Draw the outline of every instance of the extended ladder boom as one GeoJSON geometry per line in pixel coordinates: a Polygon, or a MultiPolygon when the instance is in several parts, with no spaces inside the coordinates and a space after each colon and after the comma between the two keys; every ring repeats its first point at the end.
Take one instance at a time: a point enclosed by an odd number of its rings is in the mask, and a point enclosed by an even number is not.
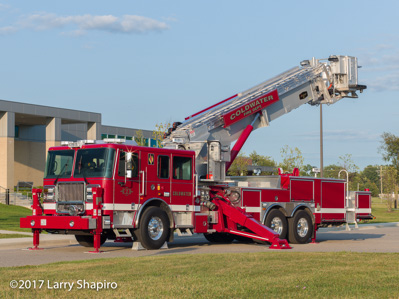
{"type": "Polygon", "coordinates": [[[315,59],[302,61],[300,67],[295,67],[250,89],[229,98],[197,113],[189,117],[172,132],[163,142],[165,147],[195,150],[197,171],[201,179],[223,181],[225,177],[226,165],[232,162],[251,131],[263,127],[268,126],[271,121],[307,103],[312,105],[327,104],[332,104],[345,97],[357,98],[356,91],[366,89],[365,85],[358,85],[357,71],[358,67],[356,57],[346,56],[331,56],[323,62],[315,59]],[[230,153],[230,144],[238,139],[234,148],[230,153]]]}

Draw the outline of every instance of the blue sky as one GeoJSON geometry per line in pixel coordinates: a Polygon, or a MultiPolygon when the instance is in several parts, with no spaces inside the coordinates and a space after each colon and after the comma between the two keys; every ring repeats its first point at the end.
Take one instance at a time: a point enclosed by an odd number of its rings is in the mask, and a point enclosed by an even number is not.
{"type": "MultiPolygon", "coordinates": [[[[105,1],[0,1],[0,34],[2,58],[0,62],[0,99],[103,113],[103,124],[108,125],[148,129],[154,129],[156,123],[177,121],[236,93],[247,89],[313,57],[324,58],[334,54],[356,56],[359,60],[359,83],[368,85],[368,89],[356,99],[345,99],[324,109],[324,131],[325,165],[337,163],[342,155],[351,154],[355,163],[362,168],[369,164],[383,163],[378,149],[383,131],[399,134],[399,17],[399,2],[395,1],[273,1],[105,1]]],[[[255,131],[243,149],[248,155],[253,150],[281,161],[280,150],[285,144],[299,148],[303,153],[306,162],[319,167],[319,109],[306,105],[271,123],[270,127],[255,131]]]]}

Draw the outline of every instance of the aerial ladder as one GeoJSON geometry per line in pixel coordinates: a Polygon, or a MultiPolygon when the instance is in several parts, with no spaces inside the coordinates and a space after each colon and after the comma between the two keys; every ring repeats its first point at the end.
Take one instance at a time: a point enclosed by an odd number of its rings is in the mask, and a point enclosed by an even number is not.
{"type": "Polygon", "coordinates": [[[188,117],[181,123],[175,123],[173,127],[164,137],[163,146],[169,148],[195,151],[196,159],[196,167],[199,189],[210,191],[210,196],[205,200],[210,209],[216,209],[232,224],[216,230],[231,234],[239,235],[272,243],[272,248],[289,248],[288,244],[279,239],[275,232],[260,223],[256,223],[250,216],[232,203],[231,194],[223,194],[223,186],[226,182],[226,173],[249,136],[256,129],[269,126],[270,122],[305,104],[316,106],[323,104],[333,104],[344,98],[358,98],[357,91],[361,92],[368,87],[358,84],[358,63],[356,57],[333,55],[326,59],[313,59],[301,61],[300,65],[254,87],[237,94],[188,117]],[[245,230],[236,229],[242,226],[245,230]]]}

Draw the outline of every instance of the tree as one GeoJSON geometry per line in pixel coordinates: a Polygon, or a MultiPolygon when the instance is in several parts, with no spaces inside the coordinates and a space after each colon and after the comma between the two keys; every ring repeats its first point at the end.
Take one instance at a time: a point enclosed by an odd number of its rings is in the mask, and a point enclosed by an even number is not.
{"type": "Polygon", "coordinates": [[[312,165],[308,164],[307,164],[305,165],[304,165],[302,170],[300,171],[300,175],[303,176],[314,176],[314,175],[313,171],[312,171],[314,167],[312,165]]]}
{"type": "Polygon", "coordinates": [[[171,126],[170,122],[167,122],[163,123],[158,123],[155,125],[155,129],[153,132],[153,137],[156,141],[157,147],[161,148],[162,146],[161,141],[162,143],[164,135],[171,126]]]}
{"type": "Polygon", "coordinates": [[[367,178],[369,181],[374,183],[378,186],[380,182],[379,175],[379,170],[380,170],[379,166],[375,166],[369,165],[364,168],[364,169],[361,173],[363,177],[367,178]]]}
{"type": "MultiPolygon", "coordinates": [[[[249,157],[252,161],[252,165],[257,166],[263,166],[276,168],[276,163],[271,157],[257,154],[256,150],[255,152],[254,150],[249,156],[249,157]]],[[[269,175],[273,173],[271,172],[261,172],[260,176],[261,175],[269,175]]]]}
{"type": "Polygon", "coordinates": [[[281,156],[283,159],[279,166],[285,171],[292,172],[295,167],[299,168],[300,170],[303,169],[304,161],[304,157],[303,159],[302,153],[297,147],[293,148],[292,148],[287,145],[286,145],[280,150],[281,156]]]}
{"type": "Polygon", "coordinates": [[[136,133],[136,137],[135,135],[134,139],[139,146],[146,146],[145,141],[145,140],[142,130],[137,130],[136,133]]]}
{"type": "Polygon", "coordinates": [[[338,165],[334,164],[332,164],[325,167],[324,166],[323,172],[323,176],[327,178],[338,178],[339,171],[342,170],[342,167],[338,165]]]}
{"type": "Polygon", "coordinates": [[[382,193],[379,187],[380,185],[379,170],[380,170],[379,166],[375,166],[369,165],[364,168],[364,169],[360,174],[362,178],[362,180],[364,184],[364,188],[368,188],[372,192],[372,196],[377,196],[381,193],[382,193]]]}
{"type": "Polygon", "coordinates": [[[235,159],[233,163],[231,165],[228,171],[227,175],[230,176],[246,176],[248,172],[247,167],[248,169],[248,165],[251,165],[251,159],[247,157],[246,157],[244,153],[240,153],[235,159]]]}
{"type": "Polygon", "coordinates": [[[391,213],[394,200],[394,196],[393,195],[397,185],[397,180],[398,172],[395,167],[391,166],[389,166],[384,168],[383,175],[383,188],[387,202],[387,208],[389,213],[390,211],[391,213]]]}
{"type": "Polygon", "coordinates": [[[339,156],[340,164],[341,167],[351,173],[357,172],[359,169],[359,167],[353,162],[352,155],[350,154],[346,154],[342,156],[339,156]]]}
{"type": "MultiPolygon", "coordinates": [[[[384,160],[391,163],[391,167],[392,167],[396,170],[395,175],[395,182],[396,182],[394,190],[396,194],[396,200],[398,200],[398,184],[399,162],[399,137],[391,133],[385,132],[381,136],[383,140],[380,149],[384,160]]],[[[395,173],[388,167],[384,173],[383,184],[384,193],[386,193],[388,190],[384,188],[386,179],[386,176],[388,176],[390,180],[394,178],[390,177],[395,173]]],[[[391,209],[390,203],[388,203],[388,211],[392,210],[391,209]]]]}
{"type": "Polygon", "coordinates": [[[399,137],[398,137],[391,133],[385,132],[381,135],[382,139],[382,144],[380,148],[379,148],[384,160],[391,163],[392,166],[396,168],[397,171],[399,171],[399,137]]]}

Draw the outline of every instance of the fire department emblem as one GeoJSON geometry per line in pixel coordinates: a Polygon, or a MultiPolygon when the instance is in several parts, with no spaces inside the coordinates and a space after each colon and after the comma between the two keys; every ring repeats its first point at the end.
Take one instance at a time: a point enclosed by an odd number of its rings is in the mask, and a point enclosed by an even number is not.
{"type": "Polygon", "coordinates": [[[121,193],[126,196],[127,196],[133,193],[132,189],[127,187],[125,187],[121,189],[121,193]]]}
{"type": "Polygon", "coordinates": [[[148,165],[154,165],[154,154],[148,154],[148,165]]]}

